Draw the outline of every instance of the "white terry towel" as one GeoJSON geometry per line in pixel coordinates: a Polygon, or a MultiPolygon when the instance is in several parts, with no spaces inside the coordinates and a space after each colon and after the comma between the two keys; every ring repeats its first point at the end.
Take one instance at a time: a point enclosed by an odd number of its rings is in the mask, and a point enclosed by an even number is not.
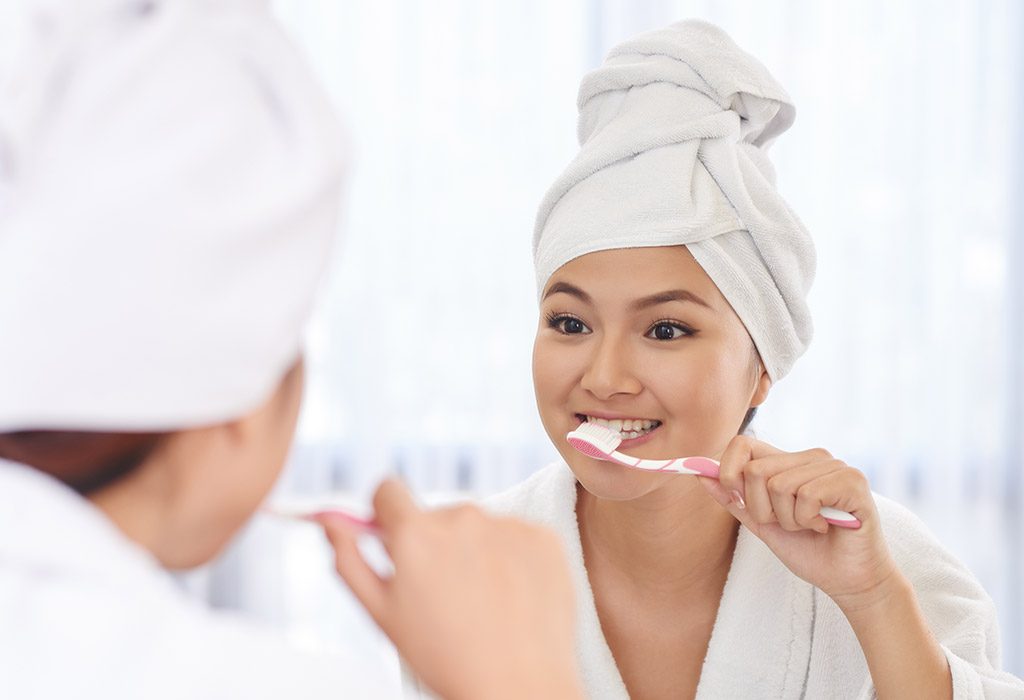
{"type": "Polygon", "coordinates": [[[305,324],[335,236],[345,158],[340,126],[322,91],[263,0],[31,0],[28,39],[15,69],[0,78],[0,430],[172,430],[237,418],[263,403],[298,356],[305,324]]]}
{"type": "Polygon", "coordinates": [[[535,227],[534,254],[539,294],[558,267],[586,253],[616,248],[686,245],[725,296],[747,328],[773,381],[785,375],[812,338],[812,324],[805,298],[814,277],[815,255],[812,239],[776,189],[774,172],[765,152],[771,142],[792,124],[795,112],[786,93],[758,61],[738,48],[722,30],[701,21],[686,21],[629,40],[611,50],[604,64],[583,79],[578,96],[580,152],[549,190],[540,207],[535,227]]]}
{"type": "MultiPolygon", "coordinates": [[[[872,700],[875,696],[867,666],[854,633],[838,607],[825,594],[791,573],[757,537],[741,526],[696,694],[697,700],[760,700],[765,699],[872,700]]],[[[973,576],[929,534],[920,520],[897,503],[875,495],[886,538],[898,565],[914,586],[923,611],[951,666],[955,700],[1024,700],[1024,682],[1000,670],[1000,644],[994,604],[973,576]]],[[[577,594],[577,655],[587,695],[596,700],[628,700],[628,694],[601,629],[583,557],[576,515],[576,481],[568,466],[560,461],[538,472],[523,483],[485,501],[490,510],[548,526],[559,534],[565,547],[577,594]]]]}

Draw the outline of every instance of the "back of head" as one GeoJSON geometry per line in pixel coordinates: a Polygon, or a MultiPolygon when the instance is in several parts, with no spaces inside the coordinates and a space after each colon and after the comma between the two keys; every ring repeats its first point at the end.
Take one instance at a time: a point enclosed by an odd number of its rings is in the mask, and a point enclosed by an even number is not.
{"type": "Polygon", "coordinates": [[[90,0],[39,3],[34,7],[33,36],[19,72],[6,78],[0,100],[0,401],[0,433],[25,430],[168,431],[230,419],[250,411],[268,397],[299,353],[303,328],[335,234],[343,170],[341,130],[320,89],[262,1],[252,0],[90,0]]]}
{"type": "Polygon", "coordinates": [[[50,0],[29,4],[25,50],[9,75],[0,76],[0,411],[0,456],[34,465],[83,491],[116,477],[150,453],[163,433],[235,419],[263,404],[299,355],[303,330],[335,235],[344,167],[342,130],[320,89],[262,0],[50,0]]]}

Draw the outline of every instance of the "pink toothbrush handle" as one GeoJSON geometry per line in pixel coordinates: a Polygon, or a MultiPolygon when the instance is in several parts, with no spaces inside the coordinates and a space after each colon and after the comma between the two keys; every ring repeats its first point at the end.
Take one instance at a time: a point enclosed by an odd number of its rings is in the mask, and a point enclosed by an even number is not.
{"type": "MultiPolygon", "coordinates": [[[[666,471],[677,463],[685,469],[697,472],[704,476],[717,479],[719,475],[719,464],[714,460],[703,457],[690,457],[674,461],[665,467],[666,471]]],[[[829,523],[838,527],[850,529],[858,529],[861,525],[860,521],[850,513],[831,507],[822,507],[819,514],[829,523]]]]}
{"type": "Polygon", "coordinates": [[[853,515],[845,511],[830,507],[822,507],[819,512],[822,517],[829,523],[838,527],[850,529],[859,529],[862,523],[853,515]]]}
{"type": "Polygon", "coordinates": [[[370,520],[360,517],[339,509],[328,509],[307,514],[302,518],[315,522],[334,519],[341,521],[372,534],[376,534],[378,530],[377,526],[370,520]]]}
{"type": "Polygon", "coordinates": [[[326,520],[334,520],[343,522],[367,533],[375,535],[380,532],[372,520],[358,516],[339,508],[330,508],[306,510],[282,509],[270,506],[262,508],[263,512],[280,517],[316,523],[321,523],[326,520]]]}

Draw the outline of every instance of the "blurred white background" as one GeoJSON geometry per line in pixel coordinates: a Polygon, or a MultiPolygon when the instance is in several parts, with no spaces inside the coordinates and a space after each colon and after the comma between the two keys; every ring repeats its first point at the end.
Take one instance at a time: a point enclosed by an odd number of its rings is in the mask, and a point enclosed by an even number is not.
{"type": "MultiPolygon", "coordinates": [[[[345,220],[346,235],[311,336],[309,386],[297,447],[277,495],[315,498],[334,491],[364,502],[381,475],[397,472],[432,499],[486,495],[518,482],[555,456],[535,416],[529,362],[536,310],[529,248],[535,209],[550,182],[575,153],[576,90],[580,79],[618,40],[683,18],[699,17],[719,24],[775,74],[797,103],[797,123],[772,149],[781,189],[817,239],[820,267],[811,300],[818,330],[811,349],[773,393],[754,426],[760,436],[786,449],[822,446],[869,474],[875,490],[911,506],[982,581],[1000,609],[1005,667],[1024,676],[1024,238],[1024,3],[1008,0],[692,0],[274,0],[274,6],[330,90],[347,122],[355,158],[345,220]]],[[[315,530],[259,519],[217,564],[190,582],[220,606],[248,609],[312,646],[357,640],[365,652],[367,674],[395,675],[397,666],[385,643],[342,591],[315,530]]]]}

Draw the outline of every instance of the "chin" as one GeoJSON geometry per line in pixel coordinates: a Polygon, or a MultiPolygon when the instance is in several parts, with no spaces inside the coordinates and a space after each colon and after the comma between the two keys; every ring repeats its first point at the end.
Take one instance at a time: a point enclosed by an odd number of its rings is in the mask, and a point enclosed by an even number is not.
{"type": "Polygon", "coordinates": [[[573,450],[572,454],[561,454],[579,482],[588,493],[601,500],[624,501],[639,498],[655,490],[671,479],[672,475],[647,473],[610,462],[590,458],[578,453],[573,450]]]}
{"type": "Polygon", "coordinates": [[[161,564],[168,570],[185,572],[208,564],[222,552],[230,541],[229,537],[218,543],[194,543],[188,551],[177,552],[167,560],[162,560],[161,564]]]}
{"type": "Polygon", "coordinates": [[[160,558],[164,568],[177,571],[188,571],[208,564],[219,556],[232,543],[249,520],[249,515],[206,520],[199,530],[197,522],[195,527],[190,528],[189,535],[183,532],[179,533],[177,539],[182,545],[179,551],[170,552],[166,558],[160,558]]]}
{"type": "Polygon", "coordinates": [[[208,563],[215,557],[216,553],[211,556],[203,556],[192,553],[180,554],[168,559],[161,559],[161,566],[168,571],[186,573],[203,566],[208,563]]]}

